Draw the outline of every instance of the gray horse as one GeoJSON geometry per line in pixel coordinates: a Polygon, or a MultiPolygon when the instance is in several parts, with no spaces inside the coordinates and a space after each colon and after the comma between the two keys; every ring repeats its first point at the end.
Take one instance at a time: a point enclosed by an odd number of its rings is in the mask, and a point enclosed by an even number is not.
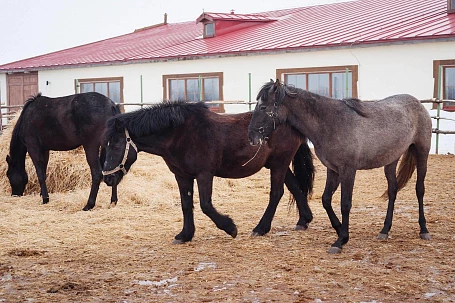
{"type": "Polygon", "coordinates": [[[383,228],[377,239],[387,239],[392,223],[394,204],[398,191],[405,186],[417,166],[416,193],[419,205],[420,238],[428,240],[430,235],[426,225],[423,206],[424,182],[427,169],[427,161],[431,143],[432,125],[429,113],[417,99],[409,95],[397,95],[375,102],[362,102],[356,99],[337,100],[318,95],[301,89],[287,86],[279,81],[271,80],[262,87],[257,97],[258,101],[250,123],[248,136],[252,145],[262,144],[279,124],[288,123],[313,142],[316,155],[327,168],[326,184],[322,199],[323,206],[327,213],[333,227],[338,234],[338,238],[329,249],[328,253],[340,253],[343,245],[349,241],[349,215],[352,203],[352,195],[356,171],[383,167],[388,184],[388,188],[384,196],[388,195],[388,209],[383,228]],[[342,223],[334,213],[331,203],[333,194],[341,182],[341,205],[342,223]],[[396,176],[397,163],[402,154],[403,157],[396,176]]]}

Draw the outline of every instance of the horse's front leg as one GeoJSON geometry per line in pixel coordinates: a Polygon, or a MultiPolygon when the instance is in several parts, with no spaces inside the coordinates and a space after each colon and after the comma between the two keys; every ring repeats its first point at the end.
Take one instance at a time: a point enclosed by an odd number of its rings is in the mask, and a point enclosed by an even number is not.
{"type": "Polygon", "coordinates": [[[182,211],[183,213],[183,228],[181,232],[175,236],[173,243],[176,244],[181,244],[192,240],[195,232],[194,218],[193,211],[193,207],[194,179],[190,177],[183,177],[175,175],[178,185],[180,194],[182,211]]]}
{"type": "Polygon", "coordinates": [[[47,187],[46,182],[46,176],[47,168],[49,157],[49,151],[34,152],[33,149],[29,149],[29,154],[35,167],[36,172],[38,180],[40,185],[43,204],[47,204],[49,201],[49,196],[47,187]]]}
{"type": "Polygon", "coordinates": [[[285,178],[286,170],[271,169],[271,187],[269,199],[269,203],[260,221],[257,226],[253,230],[252,236],[260,236],[264,235],[270,231],[271,227],[271,223],[276,212],[277,207],[280,200],[284,193],[284,182],[285,178]]]}
{"type": "Polygon", "coordinates": [[[348,242],[349,238],[349,216],[352,205],[352,197],[355,177],[356,173],[355,169],[346,168],[341,171],[339,175],[341,183],[341,207],[342,221],[340,230],[337,241],[331,246],[328,252],[332,254],[337,253],[341,253],[342,246],[348,242]]]}
{"type": "Polygon", "coordinates": [[[336,215],[333,210],[332,204],[332,200],[333,194],[339,186],[339,175],[334,171],[328,168],[327,169],[327,175],[325,187],[322,197],[322,203],[325,210],[328,216],[332,226],[336,231],[338,236],[340,235],[341,229],[341,223],[336,215]]]}
{"type": "Polygon", "coordinates": [[[303,193],[295,176],[288,167],[285,178],[285,184],[286,186],[293,196],[296,202],[299,213],[299,219],[296,225],[295,230],[305,230],[308,228],[308,224],[312,221],[313,217],[312,212],[308,204],[308,199],[307,195],[303,193]]]}
{"type": "Polygon", "coordinates": [[[92,181],[91,188],[87,204],[83,209],[83,211],[87,211],[93,209],[95,205],[97,195],[102,178],[102,170],[100,161],[99,156],[99,146],[84,145],[84,147],[87,162],[90,168],[91,176],[92,181]]]}
{"type": "Polygon", "coordinates": [[[114,207],[116,206],[118,201],[117,188],[117,184],[113,184],[112,187],[111,196],[111,200],[110,207],[114,207]]]}
{"type": "Polygon", "coordinates": [[[214,222],[219,229],[223,230],[234,238],[237,236],[237,228],[232,219],[225,215],[220,214],[212,205],[212,193],[213,179],[213,175],[206,173],[202,173],[196,178],[197,180],[200,199],[200,205],[203,212],[205,214],[214,222]]]}

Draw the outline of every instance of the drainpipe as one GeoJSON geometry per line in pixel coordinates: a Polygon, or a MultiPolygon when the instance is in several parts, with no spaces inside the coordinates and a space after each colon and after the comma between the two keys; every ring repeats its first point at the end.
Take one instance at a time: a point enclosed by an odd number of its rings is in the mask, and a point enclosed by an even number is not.
{"type": "MultiPolygon", "coordinates": [[[[438,81],[438,101],[440,101],[442,100],[441,86],[442,72],[442,66],[439,66],[438,81]]],[[[439,102],[437,104],[436,124],[436,130],[439,131],[440,117],[440,113],[441,103],[439,102]]],[[[439,132],[437,132],[436,135],[436,146],[435,153],[438,154],[439,138],[439,132]]]]}
{"type": "Polygon", "coordinates": [[[251,111],[251,73],[249,73],[249,111],[251,111]]]}

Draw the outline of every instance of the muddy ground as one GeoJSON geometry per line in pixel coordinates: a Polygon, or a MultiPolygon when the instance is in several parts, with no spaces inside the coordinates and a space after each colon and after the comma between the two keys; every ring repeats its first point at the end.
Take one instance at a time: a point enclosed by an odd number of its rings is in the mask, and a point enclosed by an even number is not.
{"type": "MultiPolygon", "coordinates": [[[[318,161],[314,194],[310,203],[315,218],[307,231],[293,231],[298,216],[295,210],[288,212],[287,191],[279,206],[269,234],[263,237],[250,237],[251,232],[260,219],[267,204],[269,180],[267,169],[249,178],[238,180],[215,179],[213,203],[220,212],[230,215],[237,225],[239,233],[236,240],[216,228],[195,202],[196,235],[191,243],[180,245],[171,244],[174,236],[182,229],[182,217],[176,182],[161,158],[141,153],[131,172],[119,187],[120,200],[116,208],[109,208],[109,187],[102,185],[95,209],[89,212],[81,212],[89,193],[89,188],[63,193],[52,193],[50,203],[42,206],[39,194],[17,198],[1,192],[0,213],[0,302],[455,302],[455,159],[453,155],[430,156],[426,185],[425,212],[432,241],[419,240],[418,207],[414,192],[414,178],[398,196],[390,239],[386,241],[375,240],[385,218],[387,203],[378,198],[387,186],[381,169],[357,172],[350,224],[350,240],[340,255],[328,255],[327,250],[337,237],[320,202],[325,180],[325,170],[318,161]]],[[[339,215],[339,191],[334,196],[335,209],[339,215]]]]}

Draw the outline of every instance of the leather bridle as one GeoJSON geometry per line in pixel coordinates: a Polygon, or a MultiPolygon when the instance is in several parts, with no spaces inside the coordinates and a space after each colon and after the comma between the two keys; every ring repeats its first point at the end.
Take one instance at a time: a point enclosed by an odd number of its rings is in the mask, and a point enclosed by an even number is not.
{"type": "Polygon", "coordinates": [[[133,141],[132,140],[126,128],[125,127],[126,143],[125,152],[122,161],[118,166],[111,170],[107,171],[101,171],[104,176],[112,174],[118,171],[122,171],[125,176],[128,172],[125,168],[125,164],[127,160],[130,146],[132,146],[136,152],[137,154],[138,150],[137,147],[133,141]]]}

